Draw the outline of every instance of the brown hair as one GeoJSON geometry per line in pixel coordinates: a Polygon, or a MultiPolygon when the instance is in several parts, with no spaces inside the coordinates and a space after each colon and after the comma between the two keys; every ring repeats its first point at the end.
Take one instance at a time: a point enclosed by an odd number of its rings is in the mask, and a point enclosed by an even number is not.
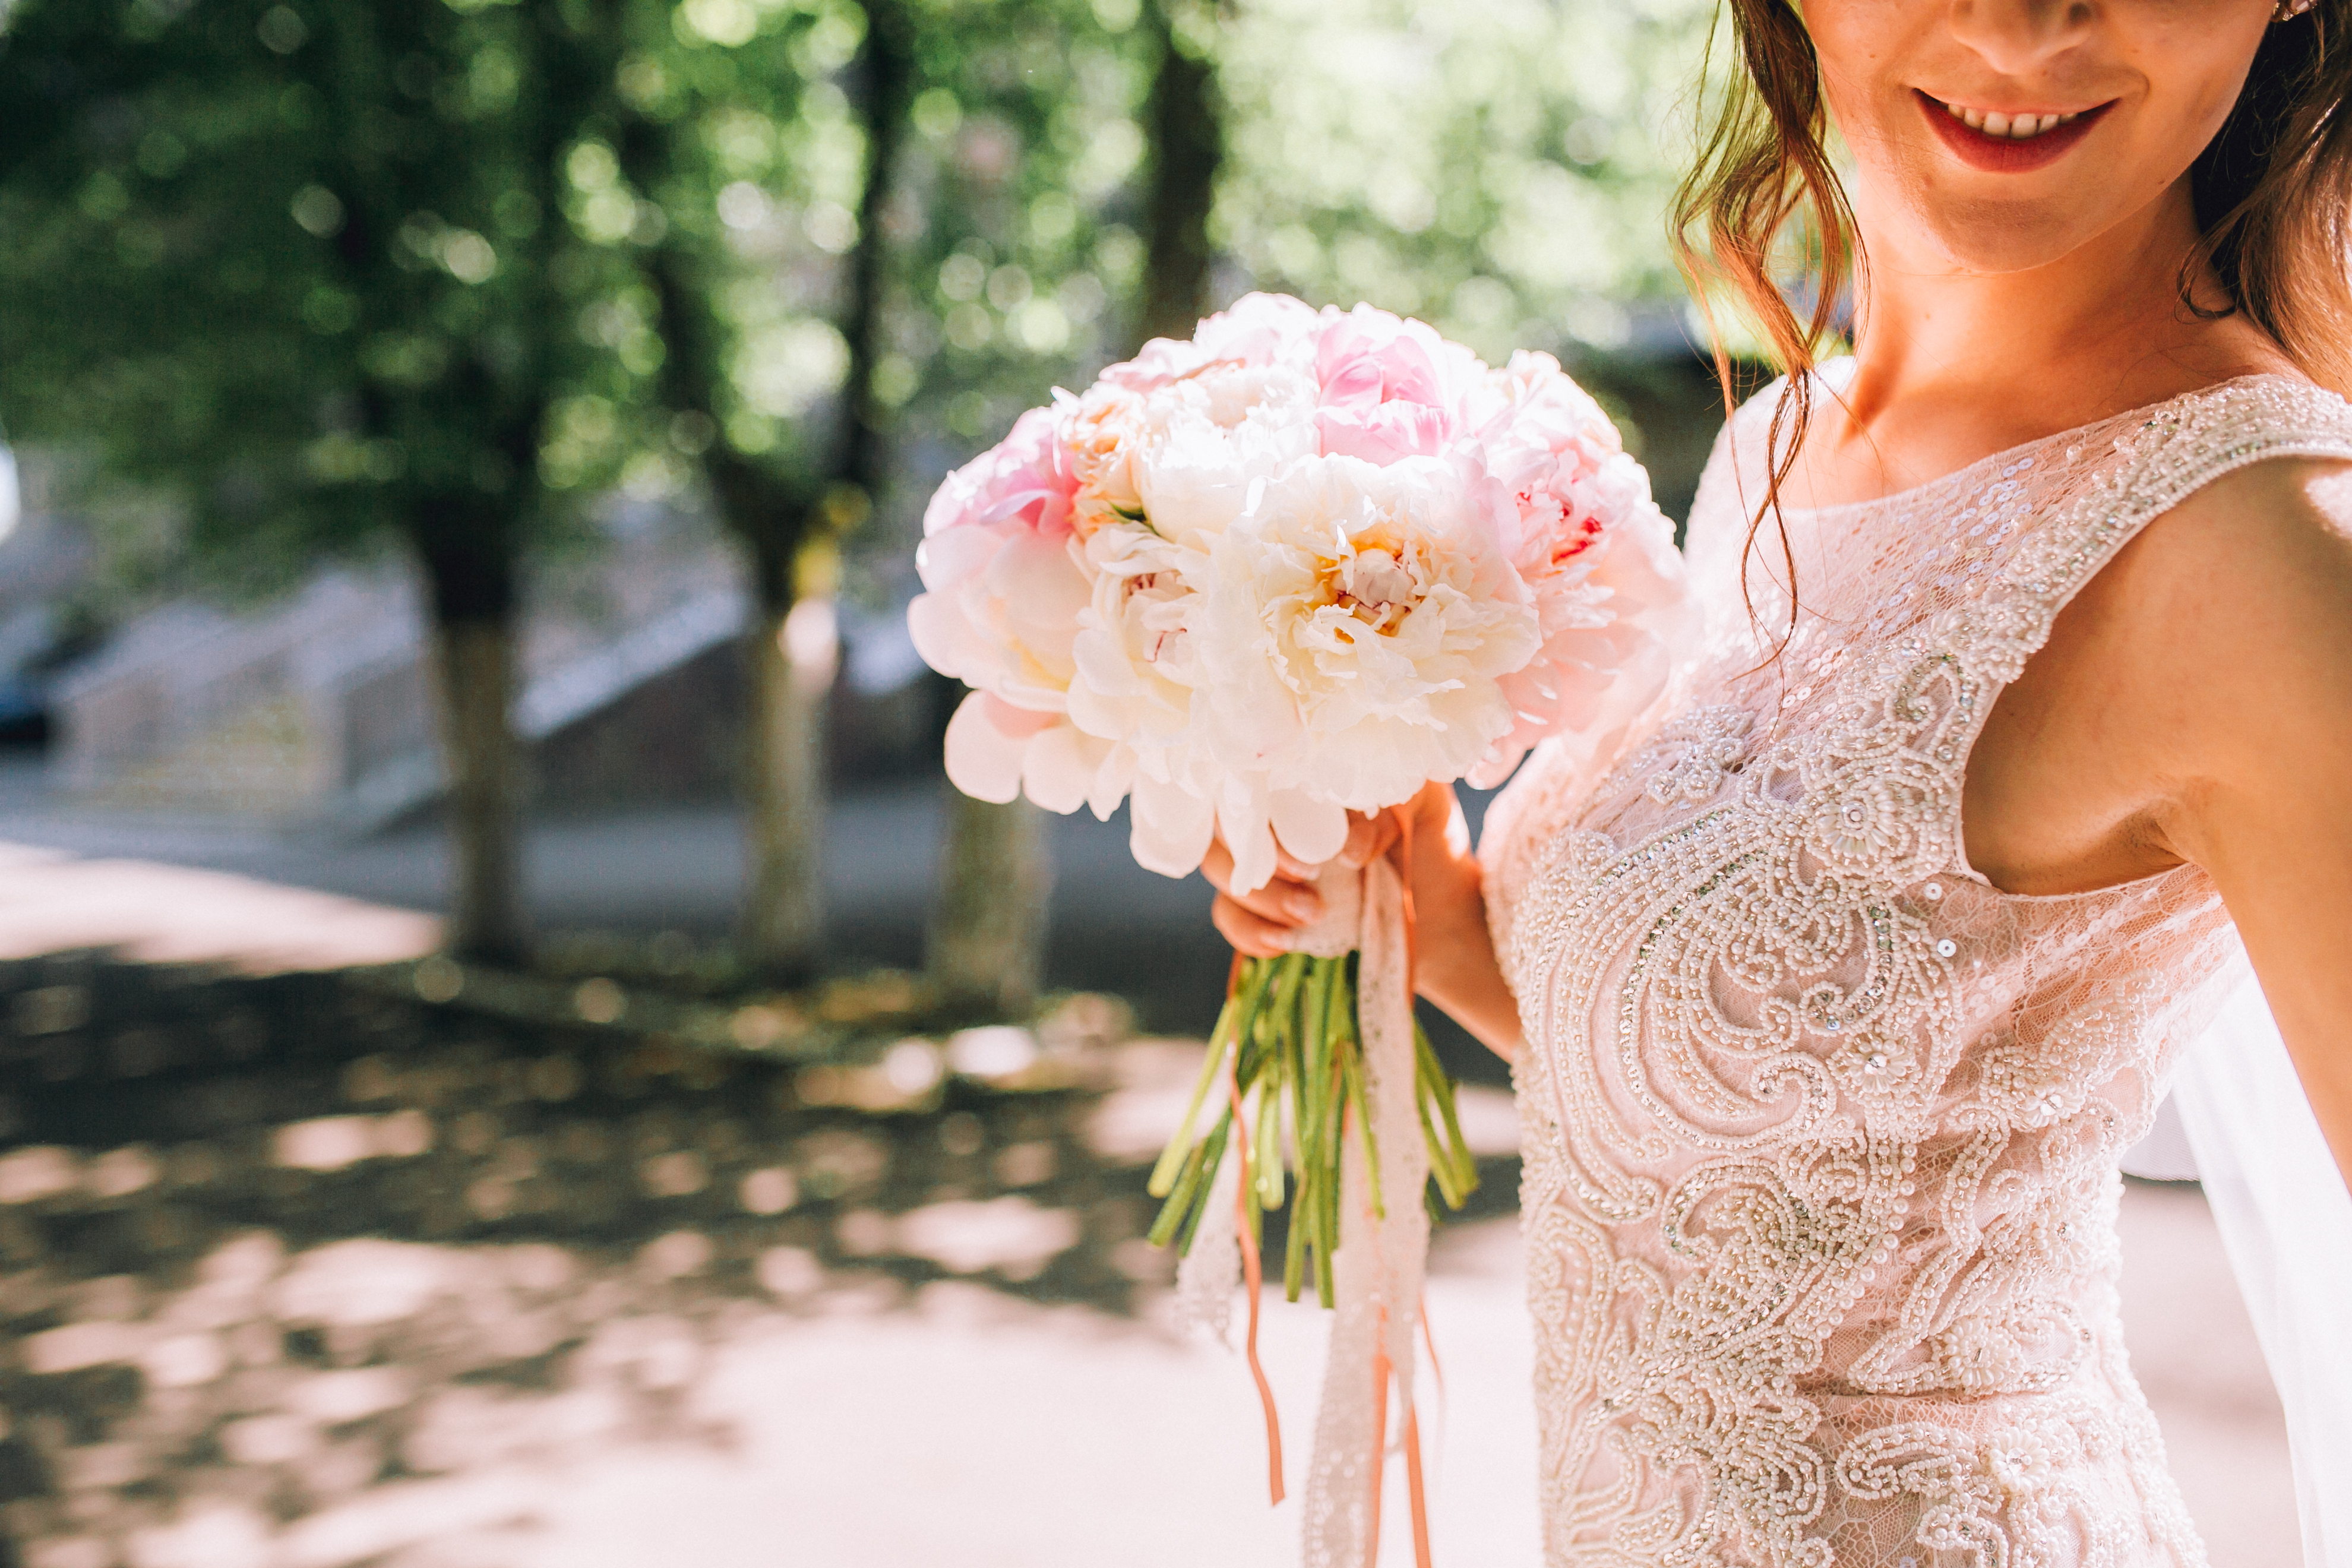
{"type": "MultiPolygon", "coordinates": [[[[1713,312],[1724,293],[1763,331],[1774,365],[1790,377],[1769,424],[1766,494],[1749,521],[1749,547],[1768,513],[1779,521],[1780,493],[1812,416],[1811,371],[1819,346],[1833,334],[1847,289],[1864,263],[1850,208],[1825,147],[1827,119],[1816,48],[1791,0],[1727,0],[1732,42],[1741,65],[1720,83],[1697,161],[1676,195],[1671,241],[1708,324],[1715,365],[1729,413],[1739,399],[1733,362],[1713,312]],[[1794,259],[1812,296],[1802,319],[1780,282],[1794,259]]],[[[2232,113],[2190,169],[2200,240],[2180,270],[2180,297],[2201,315],[2245,312],[2315,382],[2352,396],[2352,119],[2341,111],[2352,83],[2352,0],[2319,0],[2307,13],[2269,26],[2232,113]],[[2189,290],[2202,270],[2218,281],[2228,301],[2217,310],[2197,306],[2189,290]]],[[[1784,526],[1780,547],[1790,574],[1794,629],[1794,563],[1784,526]]],[[[1709,36],[1710,77],[1717,38],[1709,36]]]]}

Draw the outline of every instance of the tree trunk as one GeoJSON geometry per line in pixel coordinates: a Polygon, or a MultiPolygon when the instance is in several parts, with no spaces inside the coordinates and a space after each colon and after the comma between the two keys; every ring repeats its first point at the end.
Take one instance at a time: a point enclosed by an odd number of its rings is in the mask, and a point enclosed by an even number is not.
{"type": "Polygon", "coordinates": [[[1220,104],[1213,60],[1191,52],[1171,22],[1164,0],[1147,0],[1145,17],[1161,45],[1161,58],[1152,84],[1147,111],[1151,133],[1151,166],[1145,209],[1148,246],[1138,337],[1189,338],[1201,316],[1211,308],[1209,273],[1213,254],[1208,231],[1217,174],[1223,153],[1220,104]]]}
{"type": "Polygon", "coordinates": [[[518,965],[528,954],[528,928],[520,894],[520,760],[509,723],[515,689],[515,647],[510,617],[444,620],[435,627],[434,647],[441,737],[447,776],[446,809],[455,862],[446,941],[448,951],[462,958],[518,965]]]}
{"type": "Polygon", "coordinates": [[[1041,810],[1023,798],[1003,805],[975,800],[949,787],[949,826],[941,866],[940,890],[929,939],[927,968],[951,1008],[1023,1018],[1034,1010],[1039,989],[1052,875],[1041,810]]]}
{"type": "Polygon", "coordinates": [[[827,700],[837,658],[830,599],[814,598],[793,603],[789,562],[763,561],[754,568],[762,586],[746,647],[749,705],[743,794],[749,875],[739,937],[741,959],[754,972],[783,984],[802,984],[813,975],[822,957],[824,931],[822,855],[825,817],[824,727],[827,700]]]}
{"type": "Polygon", "coordinates": [[[877,500],[887,474],[887,413],[873,396],[873,372],[884,348],[884,310],[891,264],[884,226],[897,194],[898,163],[918,79],[913,16],[901,0],[865,0],[868,29],[857,59],[860,121],[866,140],[866,174],[858,210],[859,237],[849,258],[848,303],[841,329],[850,352],[844,394],[845,422],[835,478],[837,485],[855,493],[841,500],[856,510],[846,521],[853,527],[877,500]]]}

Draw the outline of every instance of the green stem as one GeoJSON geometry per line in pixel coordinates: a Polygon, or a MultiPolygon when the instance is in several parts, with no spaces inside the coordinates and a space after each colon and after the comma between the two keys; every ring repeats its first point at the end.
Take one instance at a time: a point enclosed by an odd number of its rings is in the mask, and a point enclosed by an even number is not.
{"type": "Polygon", "coordinates": [[[1233,1019],[1243,994],[1239,990],[1226,1002],[1221,1013],[1199,1078],[1176,1134],[1164,1148],[1146,1185],[1150,1195],[1165,1198],[1172,1189],[1180,1170],[1194,1146],[1192,1135],[1201,1111],[1225,1063],[1230,1048],[1229,1024],[1233,1019]]]}
{"type": "MultiPolygon", "coordinates": [[[[1242,963],[1233,994],[1222,1011],[1181,1127],[1150,1173],[1150,1191],[1165,1200],[1150,1233],[1152,1241],[1188,1251],[1215,1192],[1216,1171],[1236,1135],[1248,1134],[1248,1157],[1240,1172],[1243,1245],[1262,1246],[1265,1214],[1289,1205],[1283,1273],[1286,1296],[1297,1300],[1310,1277],[1325,1307],[1335,1300],[1333,1261],[1342,1228],[1342,1169],[1350,1120],[1361,1139],[1370,1208],[1383,1218],[1390,1195],[1382,1191],[1359,1008],[1358,954],[1329,960],[1293,954],[1242,963]],[[1194,1137],[1212,1098],[1228,1084],[1206,1137],[1194,1137]]],[[[1454,1086],[1416,1020],[1412,1094],[1430,1162],[1430,1179],[1416,1195],[1435,1217],[1441,1205],[1459,1208],[1477,1184],[1476,1165],[1461,1131],[1454,1086]]]]}

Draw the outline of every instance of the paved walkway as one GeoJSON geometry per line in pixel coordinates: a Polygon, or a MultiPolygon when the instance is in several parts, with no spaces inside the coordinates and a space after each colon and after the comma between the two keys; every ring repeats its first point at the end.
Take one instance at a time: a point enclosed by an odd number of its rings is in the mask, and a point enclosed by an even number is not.
{"type": "MultiPolygon", "coordinates": [[[[1265,1509],[1257,1408],[1234,1357],[1071,1308],[1053,1312],[936,1286],[912,1314],[751,1331],[718,1359],[702,1397],[738,1436],[730,1456],[609,1455],[546,1479],[538,1523],[449,1568],[635,1568],[655,1547],[647,1521],[675,1521],[679,1560],[718,1568],[787,1563],[797,1568],[945,1563],[979,1568],[1277,1568],[1296,1562],[1297,1503],[1265,1509]]],[[[2126,1204],[2126,1329],[2215,1568],[2290,1568],[2300,1560],[2283,1426],[2201,1200],[2193,1191],[2136,1187],[2126,1204]]],[[[1538,1563],[1529,1354],[1516,1222],[1499,1219],[1452,1232],[1439,1252],[1428,1299],[1448,1376],[1448,1416],[1433,1441],[1433,1536],[1440,1563],[1479,1568],[1538,1563]]],[[[1323,1330],[1313,1311],[1276,1304],[1265,1322],[1265,1356],[1286,1419],[1294,1491],[1304,1466],[1323,1330]]],[[[1384,1563],[1410,1563],[1409,1541],[1392,1487],[1384,1563]]]]}
{"type": "MultiPolygon", "coordinates": [[[[429,821],[362,841],[274,833],[249,821],[79,808],[48,796],[37,773],[0,768],[0,842],[81,857],[217,871],[430,915],[445,907],[450,870],[446,834],[429,821]]],[[[1230,953],[1206,921],[1210,891],[1197,877],[1177,881],[1140,869],[1128,853],[1125,815],[1103,825],[1083,812],[1048,824],[1056,878],[1048,958],[1050,984],[1119,991],[1140,1007],[1149,1028],[1205,1033],[1221,998],[1230,953]]],[[[730,808],[709,807],[530,820],[525,837],[525,897],[541,930],[679,931],[702,939],[724,939],[738,921],[743,848],[741,821],[730,808]]],[[[869,791],[837,800],[829,808],[825,864],[829,941],[846,963],[919,965],[937,870],[944,814],[938,788],[920,784],[869,791]]]]}
{"type": "Polygon", "coordinates": [[[231,874],[143,860],[72,856],[58,850],[0,842],[0,960],[85,949],[104,949],[143,963],[217,963],[249,973],[267,973],[398,961],[431,952],[438,941],[439,921],[431,915],[231,874]]]}
{"type": "MultiPolygon", "coordinates": [[[[1239,1360],[1212,1344],[1078,1306],[1040,1307],[946,1281],[893,1303],[851,1289],[810,1316],[747,1312],[693,1356],[669,1441],[623,1437],[594,1398],[595,1385],[539,1413],[536,1440],[518,1440],[518,1415],[491,1400],[443,1397],[436,1438],[453,1474],[383,1486],[278,1532],[257,1506],[215,1500],[132,1538],[134,1568],[335,1568],[380,1561],[405,1568],[638,1568],[652,1562],[709,1568],[1280,1568],[1297,1561],[1297,1503],[1266,1507],[1258,1409],[1239,1360]]],[[[2195,1193],[2138,1187],[2126,1203],[2128,1331],[2216,1568],[2292,1568],[2299,1557],[2279,1415],[2258,1375],[2242,1311],[2214,1289],[2219,1246],[2195,1193]]],[[[1430,1434],[1436,1558],[1454,1568],[1502,1568],[1538,1562],[1528,1340],[1515,1221],[1498,1219],[1444,1234],[1427,1297],[1447,1373],[1445,1417],[1430,1434]]],[[[1263,1354],[1283,1411],[1293,1492],[1303,1474],[1325,1327],[1317,1311],[1276,1300],[1266,1309],[1263,1354]]],[[[1410,1563],[1409,1539],[1394,1487],[1383,1563],[1410,1563]]],[[[314,1465],[333,1458],[299,1419],[286,1437],[314,1465]]],[[[33,1555],[30,1568],[99,1568],[68,1548],[33,1555]]]]}

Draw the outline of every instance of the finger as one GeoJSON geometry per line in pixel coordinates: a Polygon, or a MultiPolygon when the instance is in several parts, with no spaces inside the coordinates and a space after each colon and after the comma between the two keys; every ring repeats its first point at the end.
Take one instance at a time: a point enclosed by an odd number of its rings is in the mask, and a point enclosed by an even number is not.
{"type": "Polygon", "coordinates": [[[1280,956],[1293,951],[1292,927],[1265,919],[1232,899],[1221,896],[1212,908],[1213,923],[1234,949],[1245,956],[1262,958],[1280,956]]]}
{"type": "Polygon", "coordinates": [[[1221,840],[1213,840],[1200,868],[1206,880],[1224,897],[1234,900],[1262,918],[1283,925],[1294,925],[1319,919],[1324,911],[1324,899],[1312,882],[1280,875],[1247,893],[1235,894],[1232,889],[1233,858],[1221,840]]]}
{"type": "Polygon", "coordinates": [[[1318,868],[1295,857],[1282,847],[1277,835],[1276,840],[1276,865],[1279,873],[1295,880],[1312,882],[1318,874],[1318,868]]]}
{"type": "Polygon", "coordinates": [[[1233,858],[1221,837],[1213,837],[1201,862],[1200,869],[1204,879],[1221,893],[1226,892],[1230,886],[1234,866],[1233,858]]]}
{"type": "Polygon", "coordinates": [[[1457,859],[1473,854],[1473,841],[1466,816],[1455,791],[1449,785],[1440,786],[1441,792],[1433,804],[1431,819],[1451,855],[1457,859]]]}
{"type": "Polygon", "coordinates": [[[1384,855],[1398,837],[1399,830],[1394,813],[1386,811],[1375,814],[1350,813],[1349,836],[1340,858],[1349,865],[1361,867],[1384,855]]]}
{"type": "Polygon", "coordinates": [[[1278,876],[1261,888],[1238,895],[1228,890],[1226,896],[1260,917],[1289,927],[1319,920],[1325,910],[1321,894],[1314,885],[1278,876]]]}
{"type": "Polygon", "coordinates": [[[1454,821],[1464,819],[1457,795],[1451,784],[1431,783],[1416,798],[1413,804],[1417,827],[1424,826],[1433,831],[1447,831],[1454,821]]]}

